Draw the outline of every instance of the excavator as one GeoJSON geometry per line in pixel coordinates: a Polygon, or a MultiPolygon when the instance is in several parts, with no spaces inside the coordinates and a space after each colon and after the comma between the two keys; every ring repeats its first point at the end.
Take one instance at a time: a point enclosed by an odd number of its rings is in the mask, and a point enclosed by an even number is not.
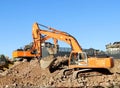
{"type": "MultiPolygon", "coordinates": [[[[113,58],[109,57],[102,58],[92,57],[86,56],[88,55],[84,52],[83,52],[81,47],[76,39],[71,35],[65,32],[60,31],[55,29],[41,24],[35,23],[34,22],[32,29],[32,31],[33,43],[31,48],[27,50],[19,50],[13,51],[13,58],[25,58],[29,59],[34,58],[38,58],[38,60],[40,63],[41,67],[45,68],[45,67],[47,68],[54,60],[47,61],[43,61],[42,56],[42,44],[46,42],[44,41],[50,40],[48,39],[53,39],[54,45],[53,47],[48,50],[52,53],[50,54],[55,54],[57,53],[58,45],[58,40],[65,42],[71,46],[71,50],[68,61],[68,69],[74,69],[78,68],[82,69],[84,68],[88,69],[95,68],[95,69],[100,68],[112,68],[114,65],[113,58]],[[41,26],[48,29],[49,30],[44,30],[39,27],[41,26]],[[48,64],[47,65],[47,66],[44,65],[48,64]]],[[[84,71],[83,69],[82,71],[84,71]]]]}

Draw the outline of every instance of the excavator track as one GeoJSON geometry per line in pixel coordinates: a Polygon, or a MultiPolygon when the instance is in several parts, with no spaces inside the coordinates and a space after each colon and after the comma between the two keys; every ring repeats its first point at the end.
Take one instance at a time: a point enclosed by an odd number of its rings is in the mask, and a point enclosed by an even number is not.
{"type": "Polygon", "coordinates": [[[79,77],[80,77],[84,74],[80,74],[91,70],[93,69],[82,69],[80,70],[74,71],[73,74],[73,78],[76,79],[79,77]]]}
{"type": "Polygon", "coordinates": [[[101,68],[100,70],[94,69],[76,69],[78,70],[74,69],[68,69],[66,68],[61,70],[61,74],[63,74],[62,79],[65,80],[69,78],[69,77],[73,77],[71,78],[78,81],[76,82],[80,83],[82,80],[82,82],[88,77],[95,77],[93,76],[97,77],[96,76],[108,75],[112,75],[112,73],[108,73],[110,72],[104,69],[102,70],[101,68]],[[105,72],[104,73],[104,71],[105,71],[105,72]]]}

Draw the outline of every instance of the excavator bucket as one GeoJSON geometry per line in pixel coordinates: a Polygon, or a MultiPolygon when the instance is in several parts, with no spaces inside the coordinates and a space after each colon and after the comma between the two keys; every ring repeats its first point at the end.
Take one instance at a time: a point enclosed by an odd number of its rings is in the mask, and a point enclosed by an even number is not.
{"type": "Polygon", "coordinates": [[[40,67],[44,69],[47,68],[49,68],[56,59],[55,60],[54,56],[47,56],[49,57],[45,57],[40,60],[40,67]]]}

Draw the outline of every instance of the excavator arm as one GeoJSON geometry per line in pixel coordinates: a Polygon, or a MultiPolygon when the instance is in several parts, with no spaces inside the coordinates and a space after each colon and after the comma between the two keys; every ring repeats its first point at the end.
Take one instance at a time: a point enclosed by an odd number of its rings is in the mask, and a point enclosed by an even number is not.
{"type": "Polygon", "coordinates": [[[47,39],[53,38],[53,41],[55,39],[63,41],[67,43],[71,46],[72,50],[72,51],[81,52],[82,52],[82,49],[75,38],[73,36],[66,34],[64,34],[60,32],[51,31],[43,30],[39,30],[39,34],[42,35],[40,34],[46,35],[44,38],[44,40],[49,40],[47,39]]]}

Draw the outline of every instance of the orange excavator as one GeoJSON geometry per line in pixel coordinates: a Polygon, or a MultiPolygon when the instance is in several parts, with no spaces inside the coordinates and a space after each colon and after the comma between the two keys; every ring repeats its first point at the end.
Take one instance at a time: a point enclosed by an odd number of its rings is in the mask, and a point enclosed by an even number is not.
{"type": "MultiPolygon", "coordinates": [[[[53,51],[52,52],[53,54],[57,52],[58,40],[60,40],[64,42],[65,42],[71,46],[71,52],[69,56],[68,63],[68,68],[72,69],[75,68],[110,68],[114,66],[113,59],[109,57],[103,58],[92,57],[88,57],[85,52],[83,52],[81,47],[75,38],[71,35],[65,32],[60,31],[53,28],[49,27],[36,23],[34,23],[33,26],[32,30],[33,44],[31,48],[31,49],[25,51],[23,50],[18,50],[13,52],[13,58],[34,58],[34,57],[41,61],[42,59],[41,60],[42,54],[42,43],[43,43],[48,40],[51,39],[53,39],[54,43],[54,48],[52,48],[53,51]],[[48,29],[49,30],[43,30],[39,27],[42,26],[48,29]]],[[[44,62],[39,63],[42,64],[44,64],[44,62]]]]}

